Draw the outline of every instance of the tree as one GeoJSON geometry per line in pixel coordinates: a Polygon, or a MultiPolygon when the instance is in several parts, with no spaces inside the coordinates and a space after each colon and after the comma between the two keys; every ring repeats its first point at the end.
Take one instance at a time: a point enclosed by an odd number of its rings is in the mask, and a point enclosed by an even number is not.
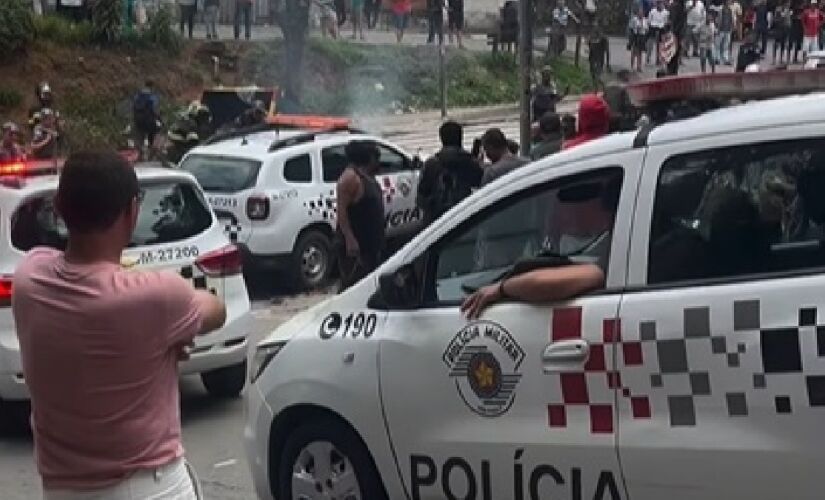
{"type": "Polygon", "coordinates": [[[122,23],[121,17],[123,9],[119,0],[96,0],[92,5],[92,22],[93,36],[98,42],[109,43],[114,42],[118,37],[122,23]]]}
{"type": "Polygon", "coordinates": [[[309,22],[309,11],[310,7],[309,0],[281,0],[276,11],[276,20],[282,31],[284,38],[284,48],[282,58],[282,80],[283,100],[279,106],[283,110],[289,112],[299,111],[301,99],[301,88],[304,54],[309,22]]]}

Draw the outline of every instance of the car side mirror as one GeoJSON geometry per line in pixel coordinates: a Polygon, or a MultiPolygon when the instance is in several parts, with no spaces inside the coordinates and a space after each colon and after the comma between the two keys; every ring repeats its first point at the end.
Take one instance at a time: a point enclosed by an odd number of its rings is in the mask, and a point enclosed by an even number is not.
{"type": "Polygon", "coordinates": [[[378,289],[369,302],[369,307],[379,309],[386,309],[403,310],[417,308],[420,302],[420,291],[414,268],[411,264],[407,264],[393,271],[380,275],[378,279],[378,289]]]}

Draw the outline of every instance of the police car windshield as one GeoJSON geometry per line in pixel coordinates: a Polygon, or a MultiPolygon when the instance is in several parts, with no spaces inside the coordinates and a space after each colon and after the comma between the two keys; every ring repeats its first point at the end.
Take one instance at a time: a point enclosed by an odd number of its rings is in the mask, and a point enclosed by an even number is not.
{"type": "MultiPolygon", "coordinates": [[[[212,222],[212,215],[202,198],[192,185],[183,183],[153,183],[141,186],[142,200],[136,228],[129,246],[144,246],[179,241],[198,235],[210,227],[212,222]]],[[[59,249],[65,249],[68,235],[65,224],[56,213],[53,203],[54,192],[39,195],[24,201],[12,216],[11,227],[11,243],[17,250],[26,251],[38,246],[47,246],[59,249]]]]}
{"type": "Polygon", "coordinates": [[[233,193],[251,188],[255,183],[261,166],[261,162],[254,160],[217,156],[198,155],[191,155],[181,164],[181,168],[193,174],[206,192],[233,193]]]}

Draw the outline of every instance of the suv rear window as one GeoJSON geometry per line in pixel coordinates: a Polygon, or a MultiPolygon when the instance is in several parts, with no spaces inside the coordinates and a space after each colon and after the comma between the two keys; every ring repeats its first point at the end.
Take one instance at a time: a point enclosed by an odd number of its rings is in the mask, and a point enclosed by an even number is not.
{"type": "Polygon", "coordinates": [[[227,157],[199,155],[191,155],[182,163],[181,168],[193,174],[205,191],[221,193],[232,193],[251,188],[255,185],[261,165],[261,161],[227,157]]]}
{"type": "MultiPolygon", "coordinates": [[[[174,242],[196,236],[210,227],[212,222],[211,212],[193,185],[185,183],[154,183],[141,186],[143,197],[136,227],[130,246],[141,246],[174,242]]],[[[65,225],[54,209],[53,200],[54,192],[27,199],[14,213],[11,223],[11,240],[14,247],[22,251],[27,251],[37,246],[47,246],[63,250],[66,246],[67,232],[65,225]]]]}

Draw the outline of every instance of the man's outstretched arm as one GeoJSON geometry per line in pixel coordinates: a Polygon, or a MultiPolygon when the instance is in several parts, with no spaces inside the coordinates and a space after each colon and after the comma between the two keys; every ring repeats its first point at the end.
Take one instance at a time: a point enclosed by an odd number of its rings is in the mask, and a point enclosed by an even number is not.
{"type": "Polygon", "coordinates": [[[469,319],[477,319],[486,307],[505,299],[533,303],[546,303],[569,299],[603,287],[605,283],[605,276],[601,268],[593,264],[580,264],[568,266],[534,270],[487,286],[480,289],[466,299],[461,306],[462,313],[469,319]]]}

